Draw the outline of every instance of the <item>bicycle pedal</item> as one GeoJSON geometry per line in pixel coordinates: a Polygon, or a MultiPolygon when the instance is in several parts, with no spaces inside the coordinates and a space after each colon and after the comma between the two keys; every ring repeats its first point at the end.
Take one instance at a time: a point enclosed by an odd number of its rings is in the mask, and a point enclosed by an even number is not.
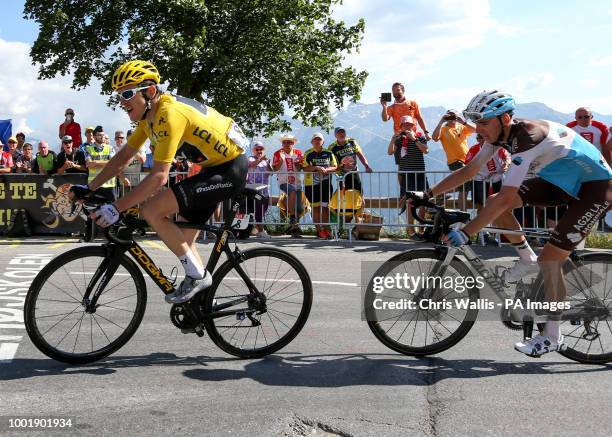
{"type": "Polygon", "coordinates": [[[201,326],[197,326],[193,329],[194,331],[198,337],[203,337],[204,335],[204,331],[201,326]]]}

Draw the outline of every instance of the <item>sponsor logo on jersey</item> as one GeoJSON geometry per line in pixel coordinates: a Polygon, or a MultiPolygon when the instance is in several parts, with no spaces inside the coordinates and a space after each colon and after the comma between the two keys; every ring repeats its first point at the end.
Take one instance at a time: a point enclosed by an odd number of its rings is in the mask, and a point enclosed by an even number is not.
{"type": "Polygon", "coordinates": [[[160,117],[158,122],[158,126],[166,123],[166,119],[164,117],[160,117]]]}

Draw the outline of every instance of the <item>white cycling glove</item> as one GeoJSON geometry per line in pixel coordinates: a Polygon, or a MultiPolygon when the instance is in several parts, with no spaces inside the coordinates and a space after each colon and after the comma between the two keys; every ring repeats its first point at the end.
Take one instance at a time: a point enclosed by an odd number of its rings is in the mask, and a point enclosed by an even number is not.
{"type": "Polygon", "coordinates": [[[98,225],[105,228],[117,222],[120,217],[120,213],[114,205],[109,203],[110,204],[104,204],[93,213],[94,215],[93,219],[95,220],[98,225]]]}

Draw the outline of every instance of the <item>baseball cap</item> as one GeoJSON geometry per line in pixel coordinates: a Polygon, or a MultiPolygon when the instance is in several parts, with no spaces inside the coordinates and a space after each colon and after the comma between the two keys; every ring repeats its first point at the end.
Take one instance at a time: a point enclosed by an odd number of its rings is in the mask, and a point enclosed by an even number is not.
{"type": "Polygon", "coordinates": [[[316,138],[318,138],[322,140],[324,140],[324,137],[322,133],[316,132],[318,133],[314,133],[311,139],[311,141],[316,138]]]}
{"type": "Polygon", "coordinates": [[[104,130],[102,126],[98,125],[99,126],[96,126],[93,132],[95,133],[93,134],[101,133],[99,132],[104,132],[104,130]]]}
{"type": "Polygon", "coordinates": [[[69,135],[64,135],[62,138],[62,142],[72,142],[73,140],[71,136],[69,135]]]}
{"type": "Polygon", "coordinates": [[[344,131],[346,134],[346,129],[343,127],[339,126],[334,129],[334,134],[336,134],[340,131],[344,131]]]}
{"type": "Polygon", "coordinates": [[[400,123],[409,123],[414,125],[415,123],[413,117],[412,117],[408,115],[404,115],[406,116],[402,116],[400,120],[400,123]]]}
{"type": "Polygon", "coordinates": [[[15,136],[11,136],[11,138],[10,136],[7,142],[15,142],[16,144],[17,140],[15,136]]]}
{"type": "Polygon", "coordinates": [[[93,132],[95,129],[96,128],[89,126],[91,127],[87,127],[85,130],[85,132],[91,132],[89,131],[93,132]]]}

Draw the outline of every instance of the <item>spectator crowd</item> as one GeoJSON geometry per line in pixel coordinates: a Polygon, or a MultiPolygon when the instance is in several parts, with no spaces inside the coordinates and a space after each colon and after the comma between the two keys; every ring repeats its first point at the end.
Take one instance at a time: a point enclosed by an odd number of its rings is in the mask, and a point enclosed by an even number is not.
{"type": "MultiPolygon", "coordinates": [[[[271,176],[275,173],[280,191],[279,208],[289,224],[286,232],[295,237],[301,236],[300,219],[308,208],[311,212],[318,239],[332,238],[329,225],[332,219],[330,204],[339,191],[351,191],[364,196],[360,164],[366,173],[373,172],[365,153],[355,137],[342,126],[336,126],[333,132],[335,141],[326,146],[324,134],[314,133],[305,151],[297,149],[298,138],[289,132],[281,136],[279,148],[268,154],[263,141],[255,141],[250,152],[248,182],[269,186],[271,176]],[[334,175],[338,176],[337,191],[334,186],[334,175]]],[[[476,135],[476,144],[468,147],[468,141],[475,133],[475,126],[464,119],[459,111],[451,109],[443,114],[430,135],[417,102],[406,97],[404,84],[394,82],[389,93],[382,93],[380,101],[382,107],[381,118],[383,122],[393,120],[393,134],[388,144],[387,154],[393,157],[397,170],[400,216],[405,211],[409,238],[420,241],[424,238],[415,224],[411,209],[406,207],[406,193],[410,191],[426,191],[430,186],[426,173],[424,156],[430,152],[430,141],[439,142],[446,156],[446,163],[450,172],[457,171],[477,155],[483,144],[483,139],[476,135]]],[[[114,155],[125,146],[132,131],[115,130],[113,144],[101,125],[85,128],[83,141],[81,127],[75,120],[75,111],[69,107],[65,112],[65,119],[59,126],[58,134],[61,144],[59,154],[50,149],[48,141],[42,139],[36,143],[36,151],[22,131],[9,138],[6,145],[0,144],[0,173],[26,173],[47,175],[86,174],[90,182],[114,155]]],[[[499,153],[482,167],[472,183],[459,187],[453,197],[459,209],[467,209],[470,192],[473,208],[480,209],[491,194],[499,192],[504,174],[510,164],[510,156],[503,148],[499,153]]],[[[600,150],[609,164],[612,156],[612,129],[594,118],[590,107],[578,107],[575,112],[575,119],[566,124],[600,150]]],[[[115,201],[121,187],[125,191],[138,184],[141,178],[153,165],[153,145],[150,153],[140,150],[118,178],[110,180],[98,191],[110,201],[115,201]]],[[[245,209],[253,214],[256,221],[255,233],[258,238],[270,238],[263,225],[270,201],[252,201],[245,209]]],[[[182,173],[171,177],[171,184],[198,172],[200,167],[184,160],[176,159],[170,171],[182,173]]],[[[563,209],[551,211],[547,208],[545,214],[551,227],[563,212],[563,209]]],[[[95,232],[93,223],[89,222],[87,239],[92,239],[95,232]]],[[[267,188],[264,194],[270,196],[267,188]]]]}

